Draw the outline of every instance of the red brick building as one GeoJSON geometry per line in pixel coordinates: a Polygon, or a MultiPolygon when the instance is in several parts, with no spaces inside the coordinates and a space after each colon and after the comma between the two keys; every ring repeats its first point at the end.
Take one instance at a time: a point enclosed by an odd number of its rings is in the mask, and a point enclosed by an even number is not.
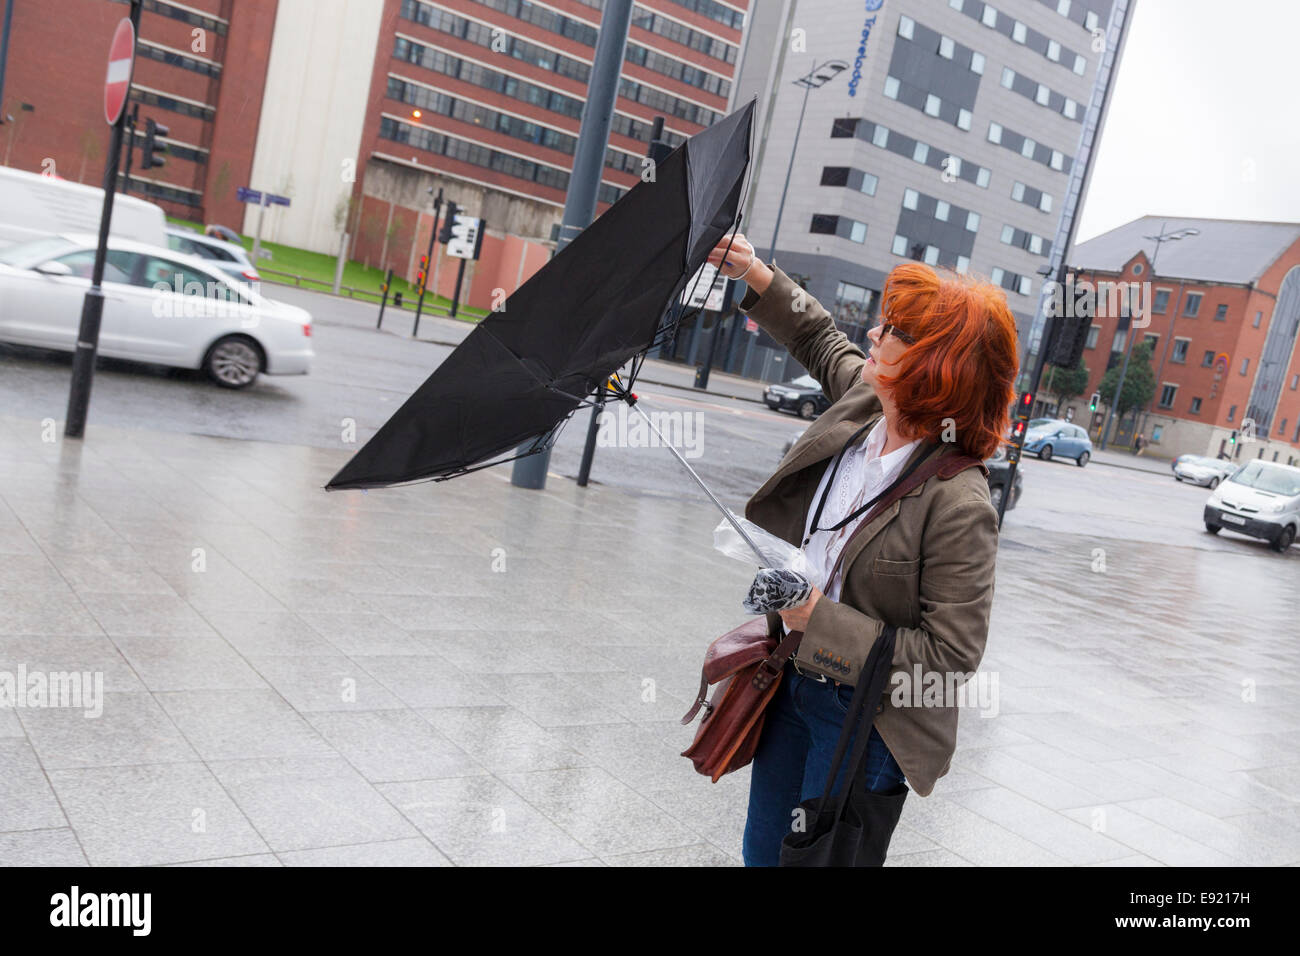
{"type": "MultiPolygon", "coordinates": [[[[1292,464],[1300,463],[1300,279],[1300,224],[1154,217],[1148,215],[1079,245],[1071,259],[1077,281],[1148,283],[1143,292],[1150,295],[1150,325],[1135,328],[1136,342],[1154,339],[1155,394],[1136,421],[1157,455],[1230,453],[1234,458],[1260,457],[1292,464]],[[1151,236],[1185,229],[1195,229],[1199,234],[1163,243],[1157,255],[1151,236]]],[[[1124,337],[1117,314],[1094,317],[1083,359],[1091,375],[1084,395],[1067,403],[1079,423],[1088,418],[1087,401],[1109,366],[1120,361],[1124,337]]],[[[1119,438],[1127,445],[1134,434],[1128,429],[1119,438]]]]}

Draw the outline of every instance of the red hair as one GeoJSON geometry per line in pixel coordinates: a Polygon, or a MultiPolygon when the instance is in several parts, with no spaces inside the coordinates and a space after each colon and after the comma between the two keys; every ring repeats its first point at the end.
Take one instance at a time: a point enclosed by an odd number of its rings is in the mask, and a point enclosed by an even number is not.
{"type": "Polygon", "coordinates": [[[883,298],[884,323],[892,323],[915,340],[892,367],[897,371],[892,376],[876,375],[880,385],[890,391],[903,433],[939,441],[947,432],[964,453],[984,459],[992,456],[1005,440],[1018,365],[1017,328],[1001,289],[985,281],[945,271],[942,275],[923,263],[909,261],[894,268],[886,280],[883,298]]]}

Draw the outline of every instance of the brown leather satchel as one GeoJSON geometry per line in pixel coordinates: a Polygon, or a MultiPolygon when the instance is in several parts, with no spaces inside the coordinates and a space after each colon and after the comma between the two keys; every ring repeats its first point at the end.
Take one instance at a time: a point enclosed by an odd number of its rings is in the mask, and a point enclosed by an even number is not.
{"type": "MultiPolygon", "coordinates": [[[[706,711],[691,745],[681,754],[693,761],[696,770],[716,783],[725,774],[750,764],[758,747],[767,706],[776,695],[786,663],[798,648],[804,632],[794,630],[782,638],[769,632],[768,619],[777,615],[767,615],[749,620],[715,640],[707,650],[697,698],[680,723],[688,725],[702,708],[706,711]],[[718,685],[711,701],[707,698],[709,685],[718,685]]],[[[980,459],[961,455],[932,457],[928,452],[870,505],[869,511],[850,537],[850,542],[881,511],[935,474],[947,479],[970,466],[984,467],[980,459]]],[[[848,540],[839,553],[831,573],[833,579],[847,550],[848,540]]]]}

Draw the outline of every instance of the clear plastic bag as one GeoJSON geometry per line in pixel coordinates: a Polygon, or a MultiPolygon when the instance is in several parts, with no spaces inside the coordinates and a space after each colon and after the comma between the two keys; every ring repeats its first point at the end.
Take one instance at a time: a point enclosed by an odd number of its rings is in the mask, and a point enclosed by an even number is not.
{"type": "Polygon", "coordinates": [[[756,566],[790,570],[809,577],[809,566],[807,557],[801,549],[734,513],[732,515],[767,558],[766,562],[761,563],[754,551],[725,517],[714,530],[714,547],[729,557],[756,566]]]}

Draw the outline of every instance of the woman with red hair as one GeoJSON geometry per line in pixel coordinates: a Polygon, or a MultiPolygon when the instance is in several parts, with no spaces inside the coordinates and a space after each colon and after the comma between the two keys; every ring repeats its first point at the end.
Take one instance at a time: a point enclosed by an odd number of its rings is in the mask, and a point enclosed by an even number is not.
{"type": "MultiPolygon", "coordinates": [[[[1006,435],[1018,361],[1016,327],[1001,290],[987,283],[908,261],[894,268],[884,284],[881,325],[870,330],[866,354],[837,329],[830,314],[781,270],[763,263],[743,235],[718,243],[708,260],[749,287],[740,305],[821,384],[832,406],[812,424],[746,506],[745,517],[805,551],[812,593],[805,602],[768,613],[769,629],[803,633],[768,709],[752,770],[744,853],[746,865],[777,865],[785,837],[804,820],[798,804],[821,796],[859,674],[883,632],[892,631],[894,646],[887,689],[881,700],[866,702],[874,713],[859,792],[892,795],[899,806],[909,787],[924,797],[948,770],[956,742],[959,703],[949,691],[971,680],[984,652],[992,602],[998,530],[982,460],[993,455],[1006,435]]],[[[897,817],[896,812],[879,844],[881,861],[897,817]]]]}

